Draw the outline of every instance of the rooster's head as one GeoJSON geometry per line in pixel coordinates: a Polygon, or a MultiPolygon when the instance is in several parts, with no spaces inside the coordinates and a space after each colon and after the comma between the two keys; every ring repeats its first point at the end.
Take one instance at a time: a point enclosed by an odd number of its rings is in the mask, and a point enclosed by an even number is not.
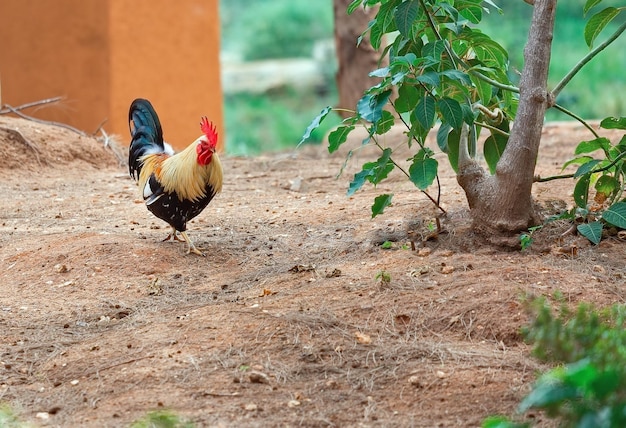
{"type": "Polygon", "coordinates": [[[201,118],[201,129],[204,135],[200,140],[196,147],[198,164],[202,165],[208,165],[211,161],[212,157],[216,150],[218,136],[215,125],[205,117],[201,118]]]}

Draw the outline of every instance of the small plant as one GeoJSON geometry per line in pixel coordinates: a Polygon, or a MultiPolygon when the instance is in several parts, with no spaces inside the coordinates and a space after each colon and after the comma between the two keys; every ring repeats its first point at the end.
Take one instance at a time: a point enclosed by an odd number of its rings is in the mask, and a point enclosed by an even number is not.
{"type": "Polygon", "coordinates": [[[7,428],[27,428],[31,426],[31,425],[24,422],[20,421],[18,417],[9,405],[0,403],[0,427],[7,428]]]}
{"type": "Polygon", "coordinates": [[[150,411],[141,419],[132,423],[130,428],[194,428],[194,423],[183,421],[180,416],[168,410],[150,411]]]}
{"type": "Polygon", "coordinates": [[[382,243],[381,246],[382,249],[392,249],[393,247],[393,243],[390,241],[386,241],[382,243]]]}
{"type": "Polygon", "coordinates": [[[388,272],[384,270],[380,270],[375,276],[375,280],[379,282],[381,286],[388,286],[391,282],[391,274],[388,272]]]}
{"type": "MultiPolygon", "coordinates": [[[[574,313],[563,303],[557,316],[544,299],[536,299],[530,303],[534,320],[523,332],[526,339],[533,344],[533,354],[542,361],[557,362],[561,365],[540,376],[529,395],[519,405],[518,412],[523,413],[531,409],[542,410],[550,417],[559,420],[562,426],[581,427],[626,427],[626,310],[626,306],[618,305],[602,310],[597,310],[586,304],[581,304],[574,313]]],[[[499,416],[489,418],[483,423],[483,427],[496,428],[517,428],[527,426],[499,416]]]]}
{"type": "MultiPolygon", "coordinates": [[[[590,126],[589,128],[596,138],[579,143],[575,151],[575,157],[564,164],[563,168],[572,165],[579,165],[576,171],[572,174],[561,175],[536,179],[540,182],[558,179],[573,178],[577,181],[574,190],[574,201],[577,206],[560,217],[581,222],[577,226],[577,231],[591,242],[597,244],[601,241],[603,229],[607,224],[626,230],[626,202],[622,201],[625,180],[626,162],[626,134],[615,144],[605,137],[600,137],[590,126]]],[[[605,129],[619,129],[626,130],[626,117],[608,117],[601,121],[600,126],[605,129]]]]}

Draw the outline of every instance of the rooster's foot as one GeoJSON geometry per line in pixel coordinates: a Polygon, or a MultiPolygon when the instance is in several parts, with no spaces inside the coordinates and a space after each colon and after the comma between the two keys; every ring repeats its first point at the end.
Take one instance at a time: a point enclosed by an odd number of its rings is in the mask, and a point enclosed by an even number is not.
{"type": "Polygon", "coordinates": [[[188,236],[186,232],[181,232],[180,234],[185,242],[187,242],[188,246],[187,254],[193,253],[203,257],[207,256],[197,248],[192,242],[188,236]]]}

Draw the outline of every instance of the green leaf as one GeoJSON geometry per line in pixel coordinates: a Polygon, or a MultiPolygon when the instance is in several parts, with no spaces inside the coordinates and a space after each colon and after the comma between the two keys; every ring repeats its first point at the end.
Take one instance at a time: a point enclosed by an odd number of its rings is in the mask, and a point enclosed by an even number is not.
{"type": "Polygon", "coordinates": [[[422,83],[426,85],[429,85],[434,87],[439,85],[440,84],[440,80],[438,74],[434,72],[428,72],[416,77],[416,81],[422,83]]]}
{"type": "Polygon", "coordinates": [[[597,13],[590,18],[585,27],[584,34],[585,41],[587,45],[591,48],[594,41],[601,32],[606,26],[610,22],[619,14],[620,10],[614,7],[608,7],[603,10],[597,13]]]}
{"type": "Polygon", "coordinates": [[[363,170],[355,174],[355,175],[349,186],[347,196],[351,196],[358,190],[363,186],[367,178],[371,173],[371,167],[368,168],[368,164],[363,165],[363,170]]]}
{"type": "Polygon", "coordinates": [[[602,175],[596,182],[594,187],[598,193],[602,193],[607,197],[614,193],[620,186],[620,182],[612,176],[608,175],[602,175]]]}
{"type": "Polygon", "coordinates": [[[597,222],[579,224],[577,227],[578,232],[585,237],[591,242],[596,245],[601,241],[602,233],[602,229],[603,227],[602,222],[596,221],[597,222]]]}
{"type": "Polygon", "coordinates": [[[351,4],[348,6],[347,10],[347,14],[349,15],[353,13],[362,3],[362,0],[353,0],[351,4]]]}
{"type": "Polygon", "coordinates": [[[495,173],[497,164],[505,149],[508,142],[508,138],[500,133],[494,132],[485,140],[484,147],[484,156],[488,166],[491,174],[495,173]]]}
{"type": "Polygon", "coordinates": [[[366,180],[375,185],[387,177],[389,173],[394,168],[394,164],[391,162],[390,157],[392,152],[390,148],[385,148],[381,156],[377,161],[365,163],[361,171],[355,174],[354,178],[349,186],[348,192],[348,196],[351,196],[364,185],[366,180]]]}
{"type": "Polygon", "coordinates": [[[393,194],[384,194],[376,197],[374,203],[371,208],[372,210],[372,218],[376,217],[377,215],[382,214],[387,206],[391,205],[393,194]]]}
{"type": "Polygon", "coordinates": [[[332,110],[332,107],[328,106],[323,109],[317,117],[315,117],[311,123],[306,129],[298,145],[298,146],[305,142],[310,136],[313,131],[319,127],[321,123],[332,110]]]}
{"type": "Polygon", "coordinates": [[[577,388],[566,384],[563,379],[565,369],[561,368],[556,368],[541,376],[530,393],[519,405],[518,412],[522,413],[532,408],[546,408],[559,403],[576,398],[578,394],[577,388]]]}
{"type": "Polygon", "coordinates": [[[360,99],[357,104],[357,112],[362,118],[372,123],[377,123],[382,117],[382,112],[384,107],[387,103],[392,92],[390,89],[379,94],[367,94],[360,99]]]}
{"type": "Polygon", "coordinates": [[[476,89],[478,96],[480,100],[483,105],[489,105],[493,94],[492,90],[492,86],[488,83],[479,78],[472,74],[470,76],[471,80],[476,89]]]}
{"type": "Polygon", "coordinates": [[[441,40],[435,40],[435,41],[428,43],[423,47],[422,51],[422,55],[430,60],[427,64],[432,65],[430,66],[438,65],[441,61],[442,54],[445,52],[446,42],[441,40]]]}
{"type": "Polygon", "coordinates": [[[375,23],[371,26],[370,31],[370,43],[375,50],[379,49],[383,34],[383,31],[381,27],[378,23],[376,19],[375,18],[375,23]]]}
{"type": "Polygon", "coordinates": [[[571,159],[564,163],[562,170],[563,170],[569,166],[578,164],[581,165],[593,160],[593,158],[589,156],[582,156],[575,158],[571,159]]]}
{"type": "Polygon", "coordinates": [[[377,24],[377,20],[376,19],[372,19],[374,20],[369,21],[367,28],[365,29],[357,39],[357,48],[361,44],[368,31],[372,31],[370,30],[377,24]]]}
{"type": "Polygon", "coordinates": [[[626,129],[626,117],[607,117],[601,121],[600,126],[605,129],[626,129]]]}
{"type": "Polygon", "coordinates": [[[394,17],[398,31],[406,38],[411,38],[411,29],[419,11],[419,0],[408,0],[400,4],[397,8],[394,17]]]}
{"type": "Polygon", "coordinates": [[[420,99],[414,111],[415,117],[419,122],[424,129],[430,129],[433,125],[435,117],[435,104],[436,102],[433,96],[427,95],[420,99]]]}
{"type": "Polygon", "coordinates": [[[397,27],[394,21],[394,12],[398,2],[402,1],[400,0],[387,1],[388,2],[381,5],[377,14],[377,18],[381,24],[382,31],[385,33],[391,32],[397,30],[397,27]]]}
{"type": "Polygon", "coordinates": [[[460,129],[462,125],[463,121],[463,111],[459,102],[453,99],[445,97],[437,101],[437,106],[443,118],[443,122],[448,123],[455,129],[460,129]]]}
{"type": "Polygon", "coordinates": [[[574,174],[574,178],[577,178],[586,174],[590,173],[594,169],[596,165],[600,163],[601,161],[596,159],[592,159],[585,163],[580,166],[574,174]]]}
{"type": "Polygon", "coordinates": [[[523,424],[517,423],[510,421],[507,417],[501,416],[489,416],[482,422],[481,428],[528,428],[528,424],[523,424]]]}
{"type": "Polygon", "coordinates": [[[389,131],[394,124],[395,123],[395,119],[392,113],[386,110],[383,110],[381,119],[376,123],[376,134],[381,135],[389,131]]]}
{"type": "Polygon", "coordinates": [[[384,67],[375,70],[369,73],[368,77],[377,77],[382,78],[386,77],[389,73],[390,69],[389,67],[384,67]]]}
{"type": "Polygon", "coordinates": [[[398,90],[398,97],[395,102],[395,108],[398,113],[405,113],[410,111],[414,109],[417,104],[419,100],[419,90],[414,86],[406,84],[400,86],[398,90]]]}
{"type": "Polygon", "coordinates": [[[609,223],[621,229],[626,229],[626,202],[618,202],[610,207],[603,213],[602,218],[609,223]]]}
{"type": "Polygon", "coordinates": [[[467,73],[457,70],[445,70],[440,73],[440,74],[452,80],[457,81],[463,84],[463,85],[470,86],[472,82],[467,73]]]}
{"type": "Polygon", "coordinates": [[[340,126],[329,134],[328,138],[329,144],[328,149],[329,153],[335,152],[340,146],[342,144],[347,141],[347,138],[350,132],[356,128],[353,124],[348,126],[340,126]]]}
{"type": "Polygon", "coordinates": [[[590,153],[597,150],[601,149],[606,152],[611,146],[610,140],[604,137],[601,137],[596,139],[588,141],[583,141],[579,143],[575,150],[575,154],[578,155],[586,153],[590,153]]]}
{"type": "Polygon", "coordinates": [[[442,152],[447,153],[448,151],[448,135],[452,129],[449,124],[441,124],[437,132],[437,142],[438,146],[442,152]]]}
{"type": "Polygon", "coordinates": [[[470,40],[471,43],[477,58],[482,64],[488,67],[499,68],[507,67],[508,59],[508,53],[504,48],[485,34],[477,32],[472,32],[470,40]]]}
{"type": "Polygon", "coordinates": [[[482,8],[477,4],[468,4],[464,7],[459,7],[458,10],[461,16],[462,16],[474,24],[478,24],[482,20],[483,12],[482,8]]]}
{"type": "Polygon", "coordinates": [[[461,129],[453,129],[448,135],[447,143],[448,153],[447,151],[449,161],[451,166],[455,172],[458,172],[458,163],[459,153],[460,139],[461,129]]]}
{"type": "Polygon", "coordinates": [[[574,200],[577,206],[581,208],[586,209],[588,198],[588,193],[590,181],[591,176],[588,174],[581,177],[577,182],[574,189],[574,195],[573,193],[574,200]]]}
{"type": "Polygon", "coordinates": [[[410,180],[421,190],[426,190],[433,182],[437,175],[438,163],[434,158],[427,157],[418,159],[419,153],[413,158],[413,162],[409,169],[410,180]]]}
{"type": "Polygon", "coordinates": [[[596,5],[602,1],[603,0],[587,0],[586,4],[584,5],[583,12],[586,15],[587,12],[596,5]]]}

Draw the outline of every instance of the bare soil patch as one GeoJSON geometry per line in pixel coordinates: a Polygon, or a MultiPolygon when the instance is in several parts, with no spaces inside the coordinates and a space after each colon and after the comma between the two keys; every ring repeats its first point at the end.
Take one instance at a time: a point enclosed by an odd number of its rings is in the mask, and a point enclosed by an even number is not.
{"type": "MultiPolygon", "coordinates": [[[[435,212],[429,202],[399,175],[375,189],[369,187],[349,199],[345,194],[347,180],[363,161],[376,155],[363,150],[340,179],[334,179],[344,160],[341,155],[330,157],[324,147],[307,147],[296,152],[249,158],[225,157],[225,189],[189,227],[190,235],[208,257],[185,256],[183,243],[161,242],[169,228],[146,210],[127,171],[101,143],[66,130],[0,117],[0,176],[3,193],[0,208],[0,401],[9,403],[22,418],[40,426],[125,426],[151,410],[168,408],[200,426],[478,426],[486,415],[513,411],[542,367],[530,355],[518,332],[528,319],[519,298],[529,294],[551,296],[558,291],[572,302],[589,301],[599,306],[625,301],[624,243],[611,236],[594,248],[575,236],[557,237],[568,227],[558,224],[537,235],[537,245],[529,252],[505,252],[478,244],[469,232],[465,199],[450,170],[442,169],[443,200],[448,213],[442,220],[447,233],[419,245],[435,212]],[[370,220],[370,204],[379,192],[394,192],[394,203],[384,215],[370,220]],[[388,283],[375,279],[382,270],[391,277],[388,283]],[[410,251],[410,239],[417,239],[418,251],[410,251]],[[393,241],[392,249],[381,249],[380,242],[393,241]]],[[[586,130],[573,124],[547,125],[538,164],[538,174],[556,174],[586,130]]],[[[571,180],[535,185],[535,197],[551,213],[571,201],[571,180]]],[[[548,423],[541,414],[533,414],[540,427],[548,423]]]]}

